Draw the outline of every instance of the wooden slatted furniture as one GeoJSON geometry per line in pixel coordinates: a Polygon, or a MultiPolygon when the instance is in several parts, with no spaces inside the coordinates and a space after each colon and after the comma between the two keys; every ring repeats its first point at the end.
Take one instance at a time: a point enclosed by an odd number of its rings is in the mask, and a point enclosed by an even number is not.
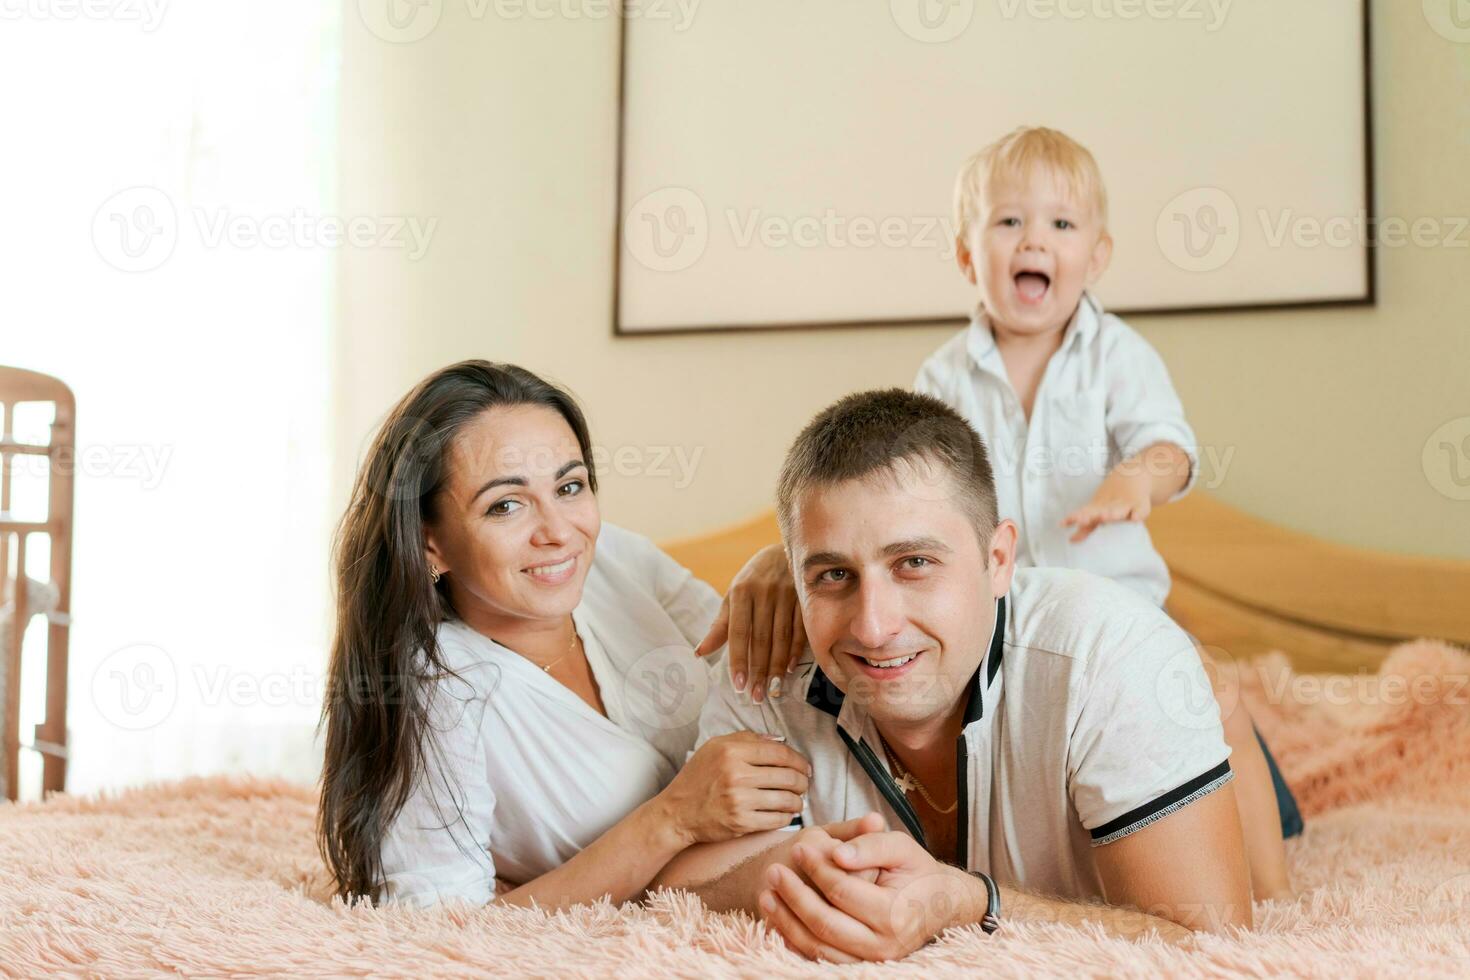
{"type": "MultiPolygon", "coordinates": [[[[1275,650],[1285,653],[1299,672],[1352,673],[1375,669],[1392,645],[1424,636],[1470,647],[1470,561],[1400,555],[1333,544],[1256,519],[1199,491],[1159,510],[1149,520],[1150,531],[1174,578],[1167,611],[1206,645],[1219,648],[1240,659],[1275,650]]],[[[754,550],[780,540],[773,510],[745,522],[702,535],[666,542],[665,550],[704,580],[723,590],[754,550]]]]}
{"type": "Polygon", "coordinates": [[[30,747],[43,757],[42,793],[64,789],[66,765],[66,715],[75,456],[75,400],[65,383],[44,374],[0,365],[0,408],[5,418],[0,433],[0,583],[14,576],[13,597],[15,613],[11,620],[10,662],[4,666],[7,677],[6,698],[0,717],[4,724],[3,740],[5,783],[8,797],[15,800],[19,792],[21,656],[21,642],[28,620],[25,566],[28,540],[33,534],[47,535],[50,547],[50,582],[58,589],[59,601],[46,630],[46,720],[36,727],[30,747]],[[45,456],[49,462],[48,507],[44,520],[19,520],[12,517],[12,476],[17,456],[45,456]],[[55,414],[47,444],[22,444],[14,439],[14,405],[31,402],[53,403],[55,414]],[[15,542],[15,565],[10,565],[11,540],[15,542]]]}

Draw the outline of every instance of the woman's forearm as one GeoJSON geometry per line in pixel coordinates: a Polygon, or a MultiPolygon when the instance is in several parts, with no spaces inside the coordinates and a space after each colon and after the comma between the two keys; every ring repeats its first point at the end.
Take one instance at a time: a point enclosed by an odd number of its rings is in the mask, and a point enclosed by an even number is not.
{"type": "Polygon", "coordinates": [[[561,866],[498,896],[495,902],[527,906],[535,903],[541,908],[555,910],[596,901],[606,895],[616,904],[639,897],[662,868],[691,843],[682,837],[660,797],[654,797],[625,817],[595,841],[561,866]]]}

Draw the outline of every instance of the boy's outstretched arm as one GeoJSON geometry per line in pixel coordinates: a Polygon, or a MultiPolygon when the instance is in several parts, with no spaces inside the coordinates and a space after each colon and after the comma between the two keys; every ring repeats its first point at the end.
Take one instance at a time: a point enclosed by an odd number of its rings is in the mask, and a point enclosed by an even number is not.
{"type": "Polygon", "coordinates": [[[1062,526],[1077,528],[1070,541],[1082,542],[1101,524],[1129,521],[1141,522],[1147,518],[1153,506],[1167,502],[1187,485],[1192,463],[1184,450],[1174,443],[1161,441],[1152,444],[1137,454],[1119,463],[1107,476],[1090,501],[1063,519],[1062,526]]]}

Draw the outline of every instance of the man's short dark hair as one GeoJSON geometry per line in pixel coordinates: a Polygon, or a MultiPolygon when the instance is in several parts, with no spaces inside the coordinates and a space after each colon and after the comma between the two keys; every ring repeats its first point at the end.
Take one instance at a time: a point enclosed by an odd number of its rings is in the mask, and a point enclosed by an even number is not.
{"type": "Polygon", "coordinates": [[[954,493],[956,501],[971,518],[983,550],[998,522],[996,495],[992,470],[984,443],[967,421],[949,406],[933,397],[895,388],[849,394],[818,414],[799,434],[787,454],[780,473],[777,492],[777,512],[783,538],[790,542],[792,512],[799,496],[809,489],[892,473],[900,464],[920,462],[935,465],[948,479],[946,486],[936,488],[936,499],[954,493]]]}

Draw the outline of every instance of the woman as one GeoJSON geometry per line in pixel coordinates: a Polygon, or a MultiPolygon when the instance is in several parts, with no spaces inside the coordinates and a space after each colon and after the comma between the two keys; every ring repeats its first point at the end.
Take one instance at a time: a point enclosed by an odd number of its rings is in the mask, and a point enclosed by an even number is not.
{"type": "Polygon", "coordinates": [[[470,360],[430,375],[398,404],[381,428],[359,473],[337,542],[338,621],[323,719],[327,742],[317,837],[339,895],[426,905],[449,898],[562,907],[610,895],[614,902],[638,897],[668,860],[688,846],[786,826],[799,811],[810,767],[785,745],[748,732],[709,741],[689,758],[713,660],[697,660],[690,653],[720,609],[719,596],[643,538],[600,522],[589,434],[582,413],[567,393],[518,367],[470,360]]]}

